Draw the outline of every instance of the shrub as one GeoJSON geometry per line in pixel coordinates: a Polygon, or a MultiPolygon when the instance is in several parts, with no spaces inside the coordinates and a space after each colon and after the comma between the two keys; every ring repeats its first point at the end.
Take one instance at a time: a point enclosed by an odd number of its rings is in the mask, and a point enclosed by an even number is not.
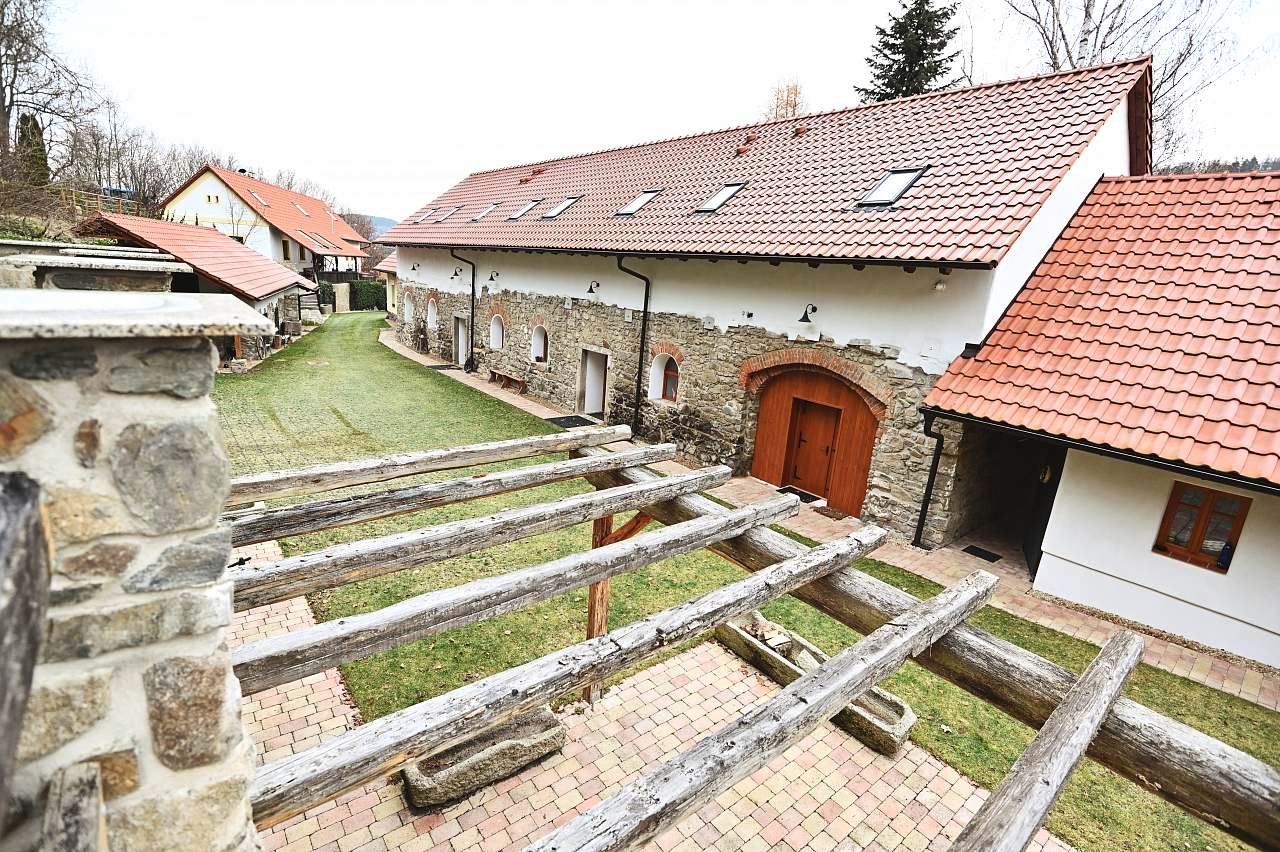
{"type": "Polygon", "coordinates": [[[386,310],[386,286],[381,282],[366,280],[358,280],[351,283],[350,288],[350,306],[352,311],[365,310],[386,310]]]}
{"type": "Polygon", "coordinates": [[[334,289],[332,284],[327,282],[320,282],[318,285],[317,294],[318,302],[322,305],[326,305],[335,306],[336,302],[334,289]]]}

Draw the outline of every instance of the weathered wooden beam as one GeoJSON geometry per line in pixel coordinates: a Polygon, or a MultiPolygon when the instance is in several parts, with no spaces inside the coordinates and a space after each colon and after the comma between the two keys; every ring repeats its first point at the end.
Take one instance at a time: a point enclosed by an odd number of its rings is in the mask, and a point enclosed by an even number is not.
{"type": "Polygon", "coordinates": [[[50,781],[43,817],[40,849],[44,852],[104,852],[108,849],[106,818],[99,765],[91,761],[72,765],[55,772],[50,781]]]}
{"type": "Polygon", "coordinates": [[[724,515],[690,520],[633,539],[450,588],[425,593],[372,612],[341,618],[242,645],[231,653],[234,670],[246,695],[319,672],[337,665],[440,632],[495,617],[669,557],[690,552],[745,531],[755,525],[771,523],[795,513],[799,500],[784,497],[747,506],[724,515]]]}
{"type": "Polygon", "coordinates": [[[983,605],[997,585],[995,576],[978,570],[933,598],[923,601],[786,687],[780,693],[701,741],[672,761],[635,782],[527,848],[539,852],[604,852],[637,848],[691,812],[780,754],[841,708],[861,695],[911,657],[924,652],[940,637],[983,605]]]}
{"type": "Polygon", "coordinates": [[[260,767],[249,793],[258,827],[268,827],[355,787],[391,773],[406,763],[442,751],[509,717],[587,683],[611,675],[668,646],[683,641],[831,571],[848,565],[882,542],[884,531],[869,527],[695,599],[647,617],[607,635],[585,641],[380,718],[305,751],[260,767]]]}
{"type": "Polygon", "coordinates": [[[1072,687],[1064,702],[1057,707],[1005,777],[962,831],[951,847],[952,852],[1020,852],[1029,844],[1120,693],[1129,675],[1141,659],[1145,643],[1138,634],[1123,629],[1110,639],[1072,687]]]}
{"type": "Polygon", "coordinates": [[[455,479],[338,498],[317,500],[295,505],[263,509],[241,509],[225,513],[220,520],[221,525],[231,529],[233,545],[239,546],[443,506],[522,489],[535,487],[592,473],[632,466],[648,465],[673,458],[677,452],[674,444],[661,444],[602,455],[564,460],[455,479]]]}
{"type": "Polygon", "coordinates": [[[652,518],[642,512],[636,512],[624,525],[615,530],[608,532],[599,545],[610,544],[630,538],[635,535],[654,522],[652,518]]]}
{"type": "Polygon", "coordinates": [[[631,431],[626,425],[575,430],[488,443],[341,462],[304,468],[273,471],[236,477],[232,481],[227,506],[241,505],[265,499],[308,494],[436,471],[484,464],[605,444],[628,439],[631,431]]]}
{"type": "Polygon", "coordinates": [[[551,531],[563,529],[600,516],[641,508],[653,502],[714,487],[727,481],[732,471],[725,466],[701,469],[692,473],[575,495],[551,502],[509,509],[485,516],[465,519],[376,538],[342,544],[257,567],[245,565],[230,572],[235,585],[234,602],[237,611],[296,597],[324,589],[431,563],[551,531]]]}
{"type": "MultiPolygon", "coordinates": [[[[9,791],[18,741],[43,632],[50,579],[50,551],[40,507],[40,492],[37,483],[22,473],[2,473],[0,477],[0,733],[0,791],[9,791]]],[[[9,796],[0,792],[0,831],[4,827],[9,796]]]]}
{"type": "MultiPolygon", "coordinates": [[[[1094,760],[1201,819],[1259,848],[1277,848],[1280,835],[1280,771],[1232,746],[1124,697],[1117,700],[1087,752],[1094,760]]],[[[960,625],[916,662],[1024,723],[1038,729],[1065,698],[1076,679],[1075,674],[1031,652],[969,625],[960,625]]],[[[918,598],[855,569],[831,574],[795,592],[796,596],[864,635],[913,606],[918,598]]],[[[804,546],[767,528],[758,528],[709,548],[748,570],[756,570],[802,551],[804,546]]],[[[665,524],[726,510],[722,505],[697,494],[650,506],[646,512],[665,524]]],[[[642,470],[626,470],[587,477],[598,487],[645,481],[658,475],[642,470]]],[[[579,452],[588,456],[600,451],[587,448],[579,452]]]]}

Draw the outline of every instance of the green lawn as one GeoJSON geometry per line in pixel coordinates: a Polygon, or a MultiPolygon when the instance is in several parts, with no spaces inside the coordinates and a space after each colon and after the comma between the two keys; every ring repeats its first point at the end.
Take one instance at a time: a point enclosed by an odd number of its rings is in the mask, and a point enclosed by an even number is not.
{"type": "MultiPolygon", "coordinates": [[[[249,374],[219,376],[215,389],[229,453],[237,473],[550,432],[556,428],[391,352],[376,343],[380,313],[338,315],[249,374]]],[[[413,643],[342,667],[348,686],[366,719],[376,717],[580,640],[585,634],[586,593],[584,589],[510,615],[413,643]]],[[[1228,849],[1241,845],[1087,760],[1051,814],[1048,828],[1081,849],[1228,849]]],[[[920,718],[912,740],[986,787],[998,783],[1034,732],[953,685],[910,662],[884,684],[910,702],[920,718]]],[[[330,619],[378,608],[412,595],[537,563],[590,547],[590,525],[580,526],[315,595],[310,599],[319,619],[330,619]]],[[[1127,695],[1273,763],[1280,764],[1280,714],[1143,664],[1130,681],[1127,695]]],[[[699,551],[615,579],[609,623],[616,627],[741,577],[740,570],[710,553],[699,551]]],[[[584,483],[571,482],[282,541],[287,554],[566,495],[588,488],[584,483]]],[[[989,607],[972,619],[978,626],[1079,672],[1098,648],[989,607]]],[[[791,597],[772,603],[765,612],[832,652],[856,640],[856,633],[791,597]]],[[[931,595],[939,586],[893,566],[865,559],[862,569],[916,595],[931,595]]]]}

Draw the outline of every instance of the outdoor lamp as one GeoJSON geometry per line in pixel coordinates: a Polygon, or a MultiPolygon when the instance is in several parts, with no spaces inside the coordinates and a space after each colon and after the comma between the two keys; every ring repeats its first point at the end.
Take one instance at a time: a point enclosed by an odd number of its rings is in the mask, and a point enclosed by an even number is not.
{"type": "Polygon", "coordinates": [[[587,289],[587,294],[593,294],[597,292],[600,284],[597,280],[592,280],[589,285],[587,289]]]}
{"type": "Polygon", "coordinates": [[[492,282],[496,281],[500,274],[496,271],[491,271],[488,281],[492,282]]]}
{"type": "Polygon", "coordinates": [[[809,316],[817,311],[817,306],[811,303],[807,304],[803,313],[798,322],[809,323],[813,322],[809,316]]]}

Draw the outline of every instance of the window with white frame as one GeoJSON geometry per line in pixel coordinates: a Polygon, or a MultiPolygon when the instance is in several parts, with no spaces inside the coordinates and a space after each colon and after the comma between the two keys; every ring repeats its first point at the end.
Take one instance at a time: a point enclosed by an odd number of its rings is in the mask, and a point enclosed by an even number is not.
{"type": "Polygon", "coordinates": [[[662,352],[652,360],[649,375],[649,387],[648,398],[656,400],[677,401],[679,389],[679,382],[680,378],[679,365],[671,355],[662,352]]]}
{"type": "Polygon", "coordinates": [[[500,315],[495,314],[491,319],[489,334],[489,342],[491,350],[499,350],[503,348],[504,342],[504,334],[505,330],[503,321],[500,315]]]}
{"type": "Polygon", "coordinates": [[[534,328],[531,337],[531,345],[530,354],[531,360],[537,363],[547,363],[549,359],[549,343],[548,334],[544,326],[539,325],[534,328]]]}
{"type": "Polygon", "coordinates": [[[438,309],[436,300],[433,298],[429,300],[427,308],[427,323],[429,327],[433,328],[437,325],[438,317],[438,309]]]}

